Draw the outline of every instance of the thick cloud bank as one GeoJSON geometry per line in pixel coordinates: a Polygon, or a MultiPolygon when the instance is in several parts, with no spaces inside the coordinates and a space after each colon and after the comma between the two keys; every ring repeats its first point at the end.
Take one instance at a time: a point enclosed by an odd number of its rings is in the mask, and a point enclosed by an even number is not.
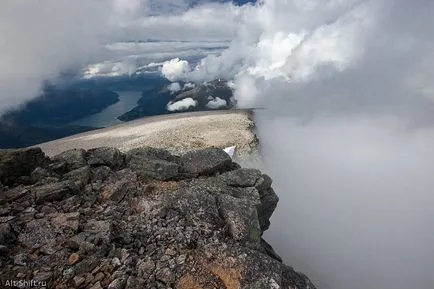
{"type": "Polygon", "coordinates": [[[0,66],[0,114],[6,109],[16,106],[38,94],[44,80],[55,80],[60,73],[70,70],[79,70],[85,64],[99,59],[102,41],[108,37],[107,33],[111,28],[115,20],[122,18],[125,11],[121,9],[127,1],[114,7],[114,1],[80,0],[76,1],[58,0],[31,1],[15,0],[5,0],[0,2],[0,53],[1,57],[0,66]]]}

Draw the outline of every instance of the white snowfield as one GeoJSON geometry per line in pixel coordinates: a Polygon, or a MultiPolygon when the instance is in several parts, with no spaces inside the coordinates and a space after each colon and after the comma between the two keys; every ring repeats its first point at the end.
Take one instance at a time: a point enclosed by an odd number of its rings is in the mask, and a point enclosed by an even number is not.
{"type": "Polygon", "coordinates": [[[227,152],[234,157],[236,147],[236,157],[243,158],[256,153],[258,149],[256,138],[252,130],[253,123],[251,110],[222,110],[214,111],[183,113],[149,117],[98,130],[92,131],[37,145],[50,157],[69,149],[78,148],[88,149],[96,147],[107,146],[115,147],[124,152],[135,148],[147,146],[167,149],[173,153],[181,154],[191,150],[212,146],[218,147],[223,149],[228,148],[227,152]]]}

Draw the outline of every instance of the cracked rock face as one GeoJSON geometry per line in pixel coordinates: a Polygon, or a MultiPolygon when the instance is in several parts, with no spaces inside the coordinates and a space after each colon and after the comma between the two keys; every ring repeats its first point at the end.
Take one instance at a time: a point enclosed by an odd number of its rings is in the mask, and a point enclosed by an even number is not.
{"type": "Polygon", "coordinates": [[[149,148],[137,149],[124,154],[113,148],[98,148],[87,151],[71,150],[49,159],[36,149],[0,152],[0,266],[0,280],[36,280],[46,282],[48,288],[123,288],[232,289],[271,288],[294,289],[315,288],[308,278],[282,263],[280,258],[261,237],[270,224],[269,220],[279,200],[271,187],[272,179],[257,170],[239,168],[222,150],[210,148],[188,153],[182,156],[174,156],[165,150],[149,148]]]}

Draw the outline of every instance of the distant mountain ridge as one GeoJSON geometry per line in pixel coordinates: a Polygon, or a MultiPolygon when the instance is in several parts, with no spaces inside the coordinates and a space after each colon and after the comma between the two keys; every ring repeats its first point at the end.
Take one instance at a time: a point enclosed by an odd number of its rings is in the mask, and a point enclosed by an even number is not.
{"type": "Polygon", "coordinates": [[[84,117],[101,111],[106,107],[119,101],[119,95],[112,91],[106,89],[96,88],[57,88],[52,86],[45,88],[43,93],[38,97],[30,101],[20,108],[10,111],[3,115],[2,120],[22,125],[28,125],[44,127],[45,126],[55,127],[63,125],[84,117]]]}
{"type": "Polygon", "coordinates": [[[202,111],[220,109],[229,109],[234,107],[236,103],[233,97],[233,91],[229,86],[227,81],[222,79],[217,79],[212,81],[203,83],[198,85],[184,82],[175,83],[179,88],[174,90],[170,85],[149,91],[143,93],[143,97],[139,101],[137,107],[117,118],[123,121],[128,121],[147,116],[166,114],[177,112],[183,112],[202,111]],[[193,105],[183,108],[171,110],[169,108],[176,103],[190,98],[193,105]],[[210,105],[210,102],[214,104],[216,105],[210,105]]]}
{"type": "Polygon", "coordinates": [[[81,118],[101,111],[108,106],[115,103],[119,100],[119,95],[112,91],[106,89],[96,88],[79,88],[73,87],[61,88],[57,88],[53,86],[47,86],[42,94],[38,97],[30,101],[20,108],[8,112],[0,118],[0,148],[16,148],[25,147],[63,137],[96,129],[95,127],[71,125],[66,124],[81,118]]]}

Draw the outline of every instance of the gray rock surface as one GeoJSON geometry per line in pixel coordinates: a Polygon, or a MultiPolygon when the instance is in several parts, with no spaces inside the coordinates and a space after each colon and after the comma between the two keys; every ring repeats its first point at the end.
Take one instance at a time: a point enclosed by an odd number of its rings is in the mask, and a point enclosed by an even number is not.
{"type": "MultiPolygon", "coordinates": [[[[280,258],[262,237],[278,199],[271,186],[271,178],[257,170],[239,168],[222,150],[211,148],[193,152],[177,157],[162,149],[142,148],[124,154],[113,148],[100,148],[87,151],[68,151],[48,161],[42,155],[26,169],[15,170],[26,174],[7,176],[7,183],[0,185],[0,276],[0,280],[31,279],[46,282],[46,288],[108,288],[113,289],[136,288],[217,289],[254,288],[311,289],[315,288],[307,277],[282,263],[280,258]],[[27,179],[27,184],[16,180],[27,179]]],[[[23,159],[21,153],[8,152],[7,165],[13,162],[13,156],[23,159]]]]}
{"type": "Polygon", "coordinates": [[[20,183],[27,182],[23,180],[29,179],[29,173],[35,169],[35,168],[44,164],[48,161],[45,155],[40,148],[27,148],[29,149],[11,150],[0,150],[0,182],[4,185],[10,186],[15,184],[16,182],[20,183]]]}
{"type": "Polygon", "coordinates": [[[184,170],[188,173],[195,175],[208,175],[217,172],[221,172],[229,169],[232,163],[232,161],[228,154],[226,154],[222,149],[216,148],[211,147],[197,151],[188,152],[182,156],[181,155],[180,161],[184,170]]]}

